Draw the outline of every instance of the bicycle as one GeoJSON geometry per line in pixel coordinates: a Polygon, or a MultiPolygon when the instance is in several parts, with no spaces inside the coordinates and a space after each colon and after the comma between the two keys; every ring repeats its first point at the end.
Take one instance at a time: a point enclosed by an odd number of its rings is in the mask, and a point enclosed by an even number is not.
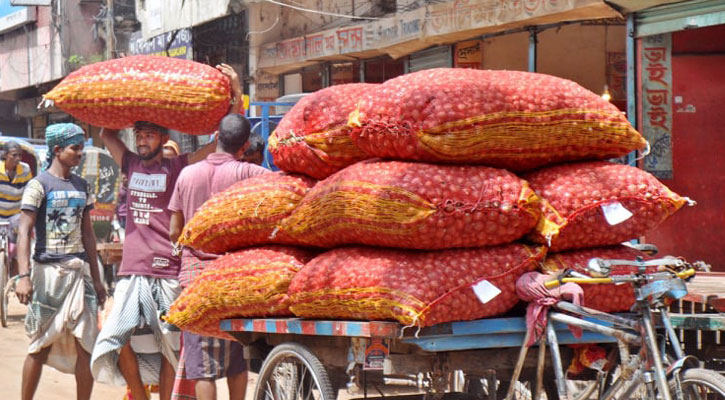
{"type": "Polygon", "coordinates": [[[601,372],[594,387],[589,387],[577,398],[588,398],[598,389],[597,398],[607,400],[618,398],[629,399],[636,393],[652,399],[702,399],[715,397],[725,399],[725,377],[714,371],[701,368],[698,360],[694,357],[685,355],[667,309],[668,302],[682,298],[687,294],[685,281],[694,277],[696,269],[704,267],[704,263],[698,262],[692,264],[678,258],[666,257],[653,260],[617,260],[591,259],[586,267],[589,275],[565,269],[556,279],[546,282],[545,286],[550,289],[569,282],[580,284],[632,284],[636,296],[632,314],[618,315],[601,312],[564,301],[557,302],[548,313],[549,320],[541,346],[548,344],[551,354],[557,393],[560,399],[571,399],[564,371],[557,336],[552,323],[557,322],[599,333],[616,339],[619,362],[618,368],[612,368],[613,373],[601,372]],[[619,268],[636,268],[635,272],[620,274],[612,274],[619,268]],[[656,319],[665,334],[658,337],[656,319]],[[630,347],[640,348],[632,355],[630,347]]]}
{"type": "Polygon", "coordinates": [[[8,300],[9,292],[12,291],[14,281],[10,281],[10,262],[11,260],[9,256],[10,250],[10,243],[8,230],[10,229],[10,221],[0,221],[0,254],[0,280],[0,290],[2,290],[0,302],[0,323],[3,328],[7,327],[8,307],[8,300]]]}

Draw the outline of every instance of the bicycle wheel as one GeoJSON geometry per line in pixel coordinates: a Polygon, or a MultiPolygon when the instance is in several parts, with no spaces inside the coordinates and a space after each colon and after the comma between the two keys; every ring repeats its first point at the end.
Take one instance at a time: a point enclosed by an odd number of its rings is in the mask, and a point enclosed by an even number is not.
{"type": "Polygon", "coordinates": [[[335,400],[337,394],[333,389],[327,372],[318,358],[305,347],[295,343],[286,343],[274,347],[263,363],[255,390],[254,400],[335,400]]]}
{"type": "MultiPolygon", "coordinates": [[[[725,399],[725,377],[715,371],[699,368],[686,369],[681,375],[680,380],[680,386],[685,400],[725,399]]],[[[670,384],[673,398],[676,397],[676,389],[677,383],[675,379],[671,379],[670,384]]]]}
{"type": "Polygon", "coordinates": [[[8,284],[9,276],[9,266],[6,261],[7,261],[6,253],[2,253],[0,256],[0,295],[2,298],[0,301],[0,322],[3,328],[7,327],[8,301],[8,293],[6,292],[6,288],[8,284]]]}

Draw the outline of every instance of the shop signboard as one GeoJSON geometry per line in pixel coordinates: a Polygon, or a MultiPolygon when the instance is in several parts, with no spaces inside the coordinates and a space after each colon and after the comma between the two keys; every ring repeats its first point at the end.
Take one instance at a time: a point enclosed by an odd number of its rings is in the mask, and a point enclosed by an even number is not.
{"type": "Polygon", "coordinates": [[[31,22],[36,21],[36,8],[34,7],[16,6],[11,4],[11,0],[0,0],[0,33],[10,31],[31,22]]]}
{"type": "Polygon", "coordinates": [[[345,27],[337,30],[337,34],[339,53],[342,54],[360,52],[365,49],[364,42],[364,30],[363,25],[356,25],[354,26],[345,27]]]}
{"type": "Polygon", "coordinates": [[[649,154],[644,157],[643,164],[643,169],[662,179],[673,179],[672,150],[672,86],[671,33],[643,37],[641,45],[642,65],[641,70],[642,78],[641,109],[642,133],[650,145],[651,149],[649,154]]]}
{"type": "Polygon", "coordinates": [[[143,39],[140,32],[137,32],[131,39],[129,43],[129,49],[132,54],[138,54],[164,56],[175,58],[193,60],[192,41],[192,32],[190,28],[186,28],[173,32],[168,32],[151,38],[147,40],[143,39]]]}
{"type": "Polygon", "coordinates": [[[461,68],[480,69],[482,66],[483,55],[482,57],[482,41],[478,40],[473,40],[455,44],[454,65],[457,68],[461,68]]]}
{"type": "Polygon", "coordinates": [[[336,30],[329,30],[313,34],[305,37],[305,55],[307,59],[314,59],[339,54],[338,41],[336,30]]]}
{"type": "Polygon", "coordinates": [[[384,48],[408,41],[421,39],[422,35],[425,18],[425,8],[423,7],[416,10],[396,15],[396,17],[383,19],[366,24],[365,29],[366,50],[370,50],[384,48]]]}
{"type": "Polygon", "coordinates": [[[265,74],[260,74],[255,80],[255,96],[257,100],[268,99],[275,99],[280,96],[279,85],[279,78],[277,75],[265,74]]]}

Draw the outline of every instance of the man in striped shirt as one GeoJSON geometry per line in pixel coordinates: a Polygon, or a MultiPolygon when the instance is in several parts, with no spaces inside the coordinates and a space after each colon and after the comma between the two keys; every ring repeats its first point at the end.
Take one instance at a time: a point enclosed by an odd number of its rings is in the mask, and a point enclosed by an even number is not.
{"type": "MultiPolygon", "coordinates": [[[[18,143],[13,141],[8,141],[2,146],[4,155],[2,160],[0,160],[0,221],[7,221],[10,225],[6,228],[1,226],[0,229],[7,229],[9,238],[11,243],[15,243],[20,216],[21,201],[25,187],[29,181],[33,178],[31,169],[29,165],[21,161],[22,151],[18,143]]],[[[17,270],[16,260],[12,261],[10,270],[11,276],[15,274],[17,270]]]]}

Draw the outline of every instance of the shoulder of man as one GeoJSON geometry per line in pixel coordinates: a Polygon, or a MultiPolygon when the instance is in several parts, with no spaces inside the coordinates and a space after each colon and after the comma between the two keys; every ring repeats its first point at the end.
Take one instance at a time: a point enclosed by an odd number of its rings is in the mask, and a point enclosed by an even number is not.
{"type": "Polygon", "coordinates": [[[135,164],[141,161],[141,158],[135,153],[130,150],[126,149],[126,150],[123,155],[121,168],[124,173],[128,172],[129,169],[131,164],[135,164]]]}
{"type": "Polygon", "coordinates": [[[72,173],[70,179],[73,186],[84,189],[84,191],[90,191],[90,186],[87,180],[81,176],[76,174],[72,173]]]}
{"type": "Polygon", "coordinates": [[[244,161],[238,161],[238,170],[240,175],[239,177],[241,180],[251,178],[260,175],[273,172],[268,169],[253,163],[251,163],[244,161]]]}

